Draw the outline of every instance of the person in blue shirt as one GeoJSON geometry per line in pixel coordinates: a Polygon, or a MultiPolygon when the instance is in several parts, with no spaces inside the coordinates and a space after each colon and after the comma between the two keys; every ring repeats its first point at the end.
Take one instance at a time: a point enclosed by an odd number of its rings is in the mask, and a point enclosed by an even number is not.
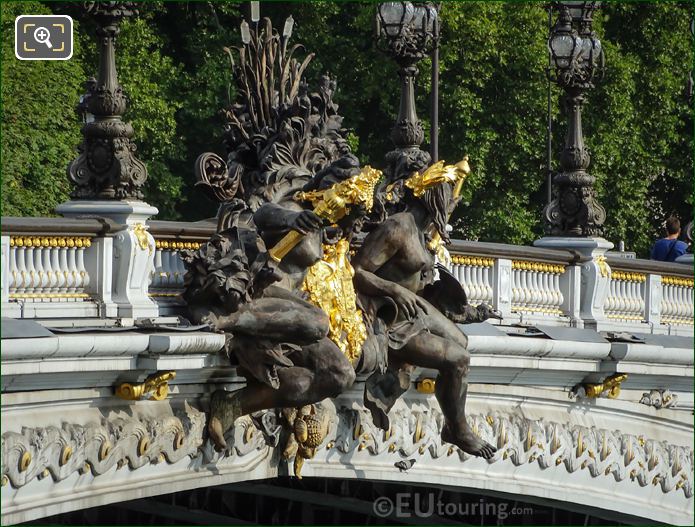
{"type": "Polygon", "coordinates": [[[666,219],[665,226],[667,236],[657,241],[654,245],[651,252],[651,259],[668,262],[673,262],[678,257],[682,255],[686,252],[687,246],[685,242],[678,240],[681,230],[681,226],[678,218],[672,216],[666,219]]]}

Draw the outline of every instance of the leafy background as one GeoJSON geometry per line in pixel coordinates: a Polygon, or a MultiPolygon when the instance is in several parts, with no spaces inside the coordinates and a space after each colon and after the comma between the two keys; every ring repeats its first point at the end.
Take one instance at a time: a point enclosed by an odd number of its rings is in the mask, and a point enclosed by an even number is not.
{"type": "MultiPolygon", "coordinates": [[[[547,15],[542,2],[444,2],[441,13],[442,25],[440,96],[440,157],[453,162],[469,153],[473,170],[453,222],[458,237],[527,245],[543,234],[541,211],[546,199],[547,15]]],[[[690,2],[609,2],[601,9],[595,26],[606,51],[608,69],[605,78],[589,95],[584,117],[585,138],[592,152],[591,172],[596,175],[599,198],[608,211],[605,237],[645,256],[667,215],[675,212],[686,222],[693,217],[693,112],[685,90],[693,61],[690,2]]],[[[148,166],[147,200],[158,207],[162,219],[196,220],[214,215],[215,207],[194,190],[193,162],[199,153],[211,150],[222,154],[220,108],[234,95],[228,59],[221,48],[239,43],[238,26],[249,4],[230,2],[148,2],[141,5],[141,16],[123,24],[117,54],[119,77],[131,101],[125,118],[134,123],[139,156],[148,166]]],[[[86,78],[95,73],[97,60],[92,27],[74,4],[47,2],[1,2],[2,47],[2,215],[54,215],[53,208],[69,196],[66,168],[80,140],[79,123],[74,111],[86,78]],[[14,18],[18,15],[51,13],[69,13],[75,20],[75,53],[71,61],[17,61],[13,55],[14,18]]],[[[374,4],[355,2],[262,3],[261,11],[279,27],[290,13],[296,18],[294,39],[318,54],[309,70],[310,82],[326,71],[337,77],[339,92],[336,97],[361,160],[378,166],[391,145],[388,134],[397,110],[399,91],[395,65],[374,48],[373,33],[374,4]]],[[[421,62],[417,91],[418,112],[428,128],[430,61],[421,62]]],[[[564,118],[559,112],[558,89],[552,91],[553,139],[555,158],[564,138],[564,118]]]]}

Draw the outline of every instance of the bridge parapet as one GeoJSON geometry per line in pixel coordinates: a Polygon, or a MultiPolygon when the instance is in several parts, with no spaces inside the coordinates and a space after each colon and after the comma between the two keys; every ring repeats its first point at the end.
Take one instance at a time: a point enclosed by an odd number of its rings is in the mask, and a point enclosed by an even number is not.
{"type": "MultiPolygon", "coordinates": [[[[541,324],[582,328],[587,324],[598,330],[681,335],[693,335],[694,314],[692,269],[689,265],[624,258],[611,254],[597,262],[601,272],[609,278],[609,290],[605,300],[591,299],[603,304],[604,320],[583,321],[581,312],[582,296],[594,291],[582,286],[581,267],[591,260],[574,251],[457,240],[452,240],[449,269],[465,287],[471,304],[488,303],[503,314],[503,324],[541,324]]],[[[112,270],[113,259],[128,256],[112,254],[108,239],[114,236],[114,228],[107,219],[91,217],[87,218],[2,218],[2,301],[4,314],[16,318],[47,319],[84,318],[117,319],[118,311],[110,307],[113,275],[112,270]]],[[[182,297],[185,269],[179,255],[182,249],[195,249],[215,231],[215,224],[209,221],[195,222],[149,221],[145,227],[154,240],[153,264],[145,270],[149,296],[156,304],[160,315],[178,314],[184,306],[182,297]]]]}
{"type": "Polygon", "coordinates": [[[2,251],[2,305],[4,315],[19,318],[86,317],[109,316],[101,308],[100,298],[104,294],[103,272],[107,264],[100,249],[100,245],[93,241],[107,237],[108,226],[96,219],[42,218],[3,218],[2,251]]]}
{"type": "Polygon", "coordinates": [[[167,314],[185,305],[181,296],[184,286],[185,268],[179,254],[180,250],[186,250],[196,249],[215,232],[215,224],[210,222],[189,223],[168,221],[152,221],[148,223],[149,229],[155,240],[155,252],[154,267],[151,271],[151,277],[149,289],[149,295],[158,305],[162,314],[167,314]]]}
{"type": "MultiPolygon", "coordinates": [[[[387,431],[376,430],[363,403],[364,377],[336,401],[329,434],[305,469],[304,476],[399,480],[406,477],[423,484],[480,489],[485,492],[571,502],[578,507],[601,507],[601,497],[611,494],[610,511],[668,523],[692,524],[692,458],[693,360],[691,340],[676,335],[692,335],[692,273],[690,267],[609,256],[598,262],[573,251],[454,240],[450,270],[464,286],[472,304],[487,302],[505,315],[497,328],[485,323],[462,326],[471,356],[469,419],[481,435],[500,450],[491,461],[471,458],[441,441],[441,412],[432,394],[436,371],[414,369],[409,389],[392,413],[393,427],[387,431]],[[582,317],[583,267],[596,264],[609,280],[604,320],[592,327],[582,317]],[[408,473],[398,473],[393,463],[416,458],[417,464],[408,473]]],[[[2,524],[12,524],[103,503],[290,473],[287,462],[281,460],[278,414],[268,412],[241,419],[227,437],[232,448],[224,456],[214,452],[203,434],[210,393],[219,388],[238,389],[244,384],[224,350],[224,335],[165,324],[169,315],[183,313],[183,266],[179,254],[182,249],[194,249],[214,232],[215,224],[152,221],[126,226],[95,218],[4,218],[2,237],[3,315],[28,320],[3,324],[2,391],[2,524]],[[150,262],[129,279],[150,281],[146,292],[164,324],[145,325],[122,314],[111,293],[122,288],[115,258],[132,258],[115,238],[130,229],[137,242],[129,247],[150,262]],[[162,373],[170,375],[164,401],[149,395],[134,401],[114,397],[120,385],[140,386],[162,373]]]]}

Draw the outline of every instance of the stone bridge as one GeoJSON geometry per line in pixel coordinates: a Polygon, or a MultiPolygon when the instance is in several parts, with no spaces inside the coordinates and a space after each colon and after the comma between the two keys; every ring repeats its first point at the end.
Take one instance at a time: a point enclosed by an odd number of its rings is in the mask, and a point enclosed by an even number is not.
{"type": "MultiPolygon", "coordinates": [[[[502,312],[503,321],[462,326],[472,357],[468,410],[475,431],[499,449],[491,460],[472,458],[440,440],[441,414],[433,394],[434,372],[416,371],[412,388],[392,411],[390,431],[377,430],[362,403],[363,378],[347,393],[322,405],[330,417],[329,432],[315,458],[304,462],[303,477],[411,482],[446,489],[457,488],[495,496],[511,496],[532,503],[558,503],[570,509],[609,513],[620,520],[693,525],[693,277],[691,264],[666,264],[630,258],[623,254],[453,241],[450,268],[464,286],[472,304],[486,302],[502,312]],[[416,464],[401,473],[393,463],[413,458],[416,464]]],[[[243,383],[222,351],[225,337],[185,323],[181,297],[184,269],[177,251],[196,247],[214,231],[214,224],[147,221],[143,203],[128,202],[129,214],[91,210],[87,201],[82,211],[65,218],[2,218],[2,524],[9,525],[94,506],[184,490],[292,474],[292,467],[281,457],[283,429],[275,412],[267,412],[239,419],[229,435],[229,451],[217,454],[204,435],[208,395],[220,387],[234,389],[243,383]]]]}

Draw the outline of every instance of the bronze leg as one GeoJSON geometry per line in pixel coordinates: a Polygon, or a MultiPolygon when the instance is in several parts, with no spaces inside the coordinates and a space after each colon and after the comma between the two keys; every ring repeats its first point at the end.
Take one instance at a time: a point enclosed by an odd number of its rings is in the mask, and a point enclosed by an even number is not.
{"type": "Polygon", "coordinates": [[[467,453],[486,458],[491,458],[496,449],[473,433],[466,420],[465,409],[467,390],[467,377],[470,361],[469,353],[462,346],[451,340],[429,333],[422,333],[412,338],[401,350],[391,351],[405,362],[419,366],[439,370],[439,375],[436,382],[435,394],[445,418],[445,425],[441,438],[458,446],[467,453]]]}

